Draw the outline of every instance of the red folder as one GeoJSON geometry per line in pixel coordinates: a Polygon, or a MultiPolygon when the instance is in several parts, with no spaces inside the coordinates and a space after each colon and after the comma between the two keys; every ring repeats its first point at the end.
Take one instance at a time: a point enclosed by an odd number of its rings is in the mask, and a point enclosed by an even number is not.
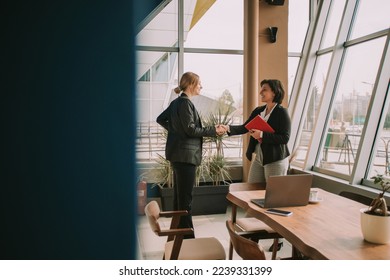
{"type": "Polygon", "coordinates": [[[261,131],[265,132],[274,133],[274,129],[259,115],[258,115],[254,118],[248,123],[244,126],[249,130],[254,129],[262,130],[261,131]]]}

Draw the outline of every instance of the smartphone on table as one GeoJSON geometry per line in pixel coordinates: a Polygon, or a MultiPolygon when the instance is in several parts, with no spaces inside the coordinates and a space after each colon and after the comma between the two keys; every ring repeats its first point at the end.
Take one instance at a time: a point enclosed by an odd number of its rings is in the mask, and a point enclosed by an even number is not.
{"type": "Polygon", "coordinates": [[[290,211],[283,210],[271,208],[269,210],[268,208],[265,212],[270,214],[274,214],[284,216],[288,216],[292,215],[292,212],[290,211]]]}

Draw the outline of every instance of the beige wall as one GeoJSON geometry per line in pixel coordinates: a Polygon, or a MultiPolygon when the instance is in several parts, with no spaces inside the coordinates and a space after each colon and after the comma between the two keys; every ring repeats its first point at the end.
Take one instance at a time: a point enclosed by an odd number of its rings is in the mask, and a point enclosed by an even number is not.
{"type": "MultiPolygon", "coordinates": [[[[243,117],[245,121],[254,108],[260,105],[259,98],[259,84],[262,79],[279,79],[282,83],[286,92],[286,94],[282,106],[287,107],[288,71],[288,0],[286,0],[283,6],[273,6],[268,4],[264,1],[252,0],[244,0],[244,90],[243,117]],[[278,27],[277,38],[275,43],[270,43],[268,27],[278,27]],[[254,21],[259,23],[253,26],[254,21]]],[[[243,135],[243,181],[246,181],[250,166],[250,162],[246,159],[245,154],[248,144],[250,135],[243,135]]]]}
{"type": "MultiPolygon", "coordinates": [[[[281,81],[286,91],[288,88],[288,15],[288,0],[286,0],[283,6],[273,6],[268,4],[264,1],[259,1],[259,28],[258,51],[258,72],[259,82],[264,79],[277,79],[281,81]],[[268,29],[271,26],[278,27],[276,43],[270,43],[268,29]]],[[[288,96],[287,98],[287,91],[283,104],[283,106],[287,107],[288,96]]]]}

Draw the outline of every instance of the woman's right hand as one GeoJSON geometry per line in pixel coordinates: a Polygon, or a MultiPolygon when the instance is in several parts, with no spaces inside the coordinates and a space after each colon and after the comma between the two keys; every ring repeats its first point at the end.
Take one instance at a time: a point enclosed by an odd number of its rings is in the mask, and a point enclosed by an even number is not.
{"type": "Polygon", "coordinates": [[[253,129],[249,131],[249,132],[251,136],[252,137],[257,140],[261,139],[262,137],[262,132],[261,130],[253,129]]]}
{"type": "Polygon", "coordinates": [[[225,134],[227,130],[226,126],[221,124],[214,126],[216,127],[216,131],[217,135],[220,135],[218,136],[225,134]]]}

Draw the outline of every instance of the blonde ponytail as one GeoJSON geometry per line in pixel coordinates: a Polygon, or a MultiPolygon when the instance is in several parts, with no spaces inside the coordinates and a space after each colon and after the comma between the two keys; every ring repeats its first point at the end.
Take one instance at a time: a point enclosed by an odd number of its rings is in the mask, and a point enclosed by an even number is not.
{"type": "Polygon", "coordinates": [[[179,86],[174,89],[175,93],[179,94],[181,91],[185,91],[188,87],[193,85],[197,85],[199,81],[199,76],[196,74],[192,72],[187,72],[183,74],[180,80],[179,86]]]}

